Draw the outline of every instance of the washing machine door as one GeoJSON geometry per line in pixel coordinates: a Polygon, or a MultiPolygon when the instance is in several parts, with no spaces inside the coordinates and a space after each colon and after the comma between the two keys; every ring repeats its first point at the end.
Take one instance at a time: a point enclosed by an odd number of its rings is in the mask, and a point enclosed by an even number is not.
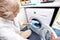
{"type": "Polygon", "coordinates": [[[44,23],[43,23],[38,19],[34,18],[30,19],[32,20],[30,25],[29,25],[28,29],[30,29],[40,36],[40,40],[51,40],[52,34],[51,36],[52,30],[51,32],[50,27],[46,27],[48,26],[44,25],[44,23]]]}

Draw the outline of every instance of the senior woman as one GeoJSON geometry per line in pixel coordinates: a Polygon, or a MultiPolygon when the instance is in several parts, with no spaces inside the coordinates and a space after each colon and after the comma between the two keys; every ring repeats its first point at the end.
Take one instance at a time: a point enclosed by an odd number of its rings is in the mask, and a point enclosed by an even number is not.
{"type": "MultiPolygon", "coordinates": [[[[29,40],[25,38],[29,37],[31,34],[31,30],[24,31],[20,31],[20,28],[15,24],[14,19],[18,13],[19,11],[19,5],[17,1],[18,0],[0,0],[0,40],[29,40]]],[[[55,39],[53,33],[52,35],[52,40],[60,40],[60,38],[55,39]]],[[[29,24],[30,23],[25,23],[25,25],[29,24]]]]}
{"type": "MultiPolygon", "coordinates": [[[[16,25],[15,24],[14,19],[18,13],[19,11],[19,5],[17,1],[18,0],[0,0],[0,40],[29,40],[25,38],[29,37],[31,34],[31,30],[21,31],[20,32],[20,28],[16,25]]],[[[24,23],[27,25],[29,23],[24,23]]]]}

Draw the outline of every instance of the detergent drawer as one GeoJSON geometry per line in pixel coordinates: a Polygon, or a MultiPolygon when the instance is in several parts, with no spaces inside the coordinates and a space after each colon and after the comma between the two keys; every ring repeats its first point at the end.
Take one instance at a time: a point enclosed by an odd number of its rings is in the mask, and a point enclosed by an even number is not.
{"type": "Polygon", "coordinates": [[[38,18],[43,22],[49,25],[51,21],[52,17],[54,13],[54,8],[26,8],[27,19],[29,20],[34,17],[37,17],[38,18]]]}

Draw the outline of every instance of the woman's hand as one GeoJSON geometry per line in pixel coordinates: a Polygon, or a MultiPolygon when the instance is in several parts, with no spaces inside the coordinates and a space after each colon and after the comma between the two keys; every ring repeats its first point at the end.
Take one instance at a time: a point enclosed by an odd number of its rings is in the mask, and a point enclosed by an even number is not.
{"type": "Polygon", "coordinates": [[[52,32],[52,39],[50,40],[55,40],[54,34],[52,32]]]}
{"type": "Polygon", "coordinates": [[[27,25],[26,26],[30,24],[29,22],[24,22],[23,25],[27,25]]]}
{"type": "Polygon", "coordinates": [[[21,31],[20,34],[22,37],[26,39],[27,38],[31,35],[32,31],[31,33],[31,30],[27,30],[25,31],[21,31]]]}
{"type": "Polygon", "coordinates": [[[26,26],[30,24],[31,22],[31,20],[28,21],[30,22],[24,22],[23,25],[27,25],[26,26]]]}
{"type": "Polygon", "coordinates": [[[52,40],[60,40],[60,37],[56,38],[55,39],[53,32],[52,35],[52,40]]]}
{"type": "Polygon", "coordinates": [[[59,37],[54,40],[60,40],[60,37],[59,37]]]}

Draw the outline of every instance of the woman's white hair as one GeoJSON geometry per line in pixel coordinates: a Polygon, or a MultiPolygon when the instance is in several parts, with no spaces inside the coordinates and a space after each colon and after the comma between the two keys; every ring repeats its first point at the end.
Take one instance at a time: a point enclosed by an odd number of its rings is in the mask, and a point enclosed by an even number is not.
{"type": "Polygon", "coordinates": [[[9,16],[9,15],[12,15],[13,13],[17,13],[19,11],[19,1],[18,0],[0,0],[0,17],[3,17],[3,16],[9,16]],[[7,7],[6,6],[8,6],[11,7],[10,9],[7,7]],[[12,7],[11,7],[12,6],[12,7]]]}

